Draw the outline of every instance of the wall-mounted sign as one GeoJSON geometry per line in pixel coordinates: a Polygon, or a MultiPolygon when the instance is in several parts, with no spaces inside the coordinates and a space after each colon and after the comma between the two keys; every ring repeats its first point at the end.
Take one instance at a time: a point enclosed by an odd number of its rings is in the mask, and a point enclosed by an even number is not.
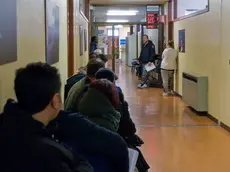
{"type": "Polygon", "coordinates": [[[125,45],[126,43],[126,39],[120,39],[120,45],[125,45]]]}
{"type": "Polygon", "coordinates": [[[147,12],[146,15],[147,29],[152,29],[157,28],[157,24],[159,23],[159,17],[158,13],[152,12],[147,12]]]}
{"type": "Polygon", "coordinates": [[[178,49],[179,47],[179,52],[184,53],[185,53],[185,29],[181,30],[179,30],[179,35],[178,33],[179,37],[178,39],[180,40],[178,40],[179,42],[178,49]]]}

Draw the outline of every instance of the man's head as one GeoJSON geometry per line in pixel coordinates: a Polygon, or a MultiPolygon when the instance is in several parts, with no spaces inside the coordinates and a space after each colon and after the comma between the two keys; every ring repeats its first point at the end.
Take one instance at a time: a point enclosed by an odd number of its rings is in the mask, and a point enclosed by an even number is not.
{"type": "Polygon", "coordinates": [[[98,39],[97,36],[93,36],[91,39],[91,43],[92,42],[97,44],[98,43],[98,39]]]}
{"type": "Polygon", "coordinates": [[[105,63],[99,58],[94,58],[90,60],[87,65],[87,76],[91,78],[95,78],[95,75],[97,71],[101,68],[104,68],[105,67],[105,63]]]}
{"type": "Polygon", "coordinates": [[[46,114],[42,118],[49,122],[55,118],[59,112],[62,106],[61,95],[60,97],[61,82],[59,73],[57,69],[45,63],[37,62],[39,63],[32,63],[23,68],[18,69],[16,72],[16,77],[14,83],[14,87],[18,103],[21,109],[34,116],[41,113],[46,114]]]}
{"type": "Polygon", "coordinates": [[[148,35],[143,35],[143,42],[145,45],[148,41],[149,40],[148,35]]]}
{"type": "Polygon", "coordinates": [[[106,79],[113,83],[115,83],[115,76],[114,72],[107,68],[102,68],[98,70],[95,76],[96,76],[96,79],[106,79]]]}

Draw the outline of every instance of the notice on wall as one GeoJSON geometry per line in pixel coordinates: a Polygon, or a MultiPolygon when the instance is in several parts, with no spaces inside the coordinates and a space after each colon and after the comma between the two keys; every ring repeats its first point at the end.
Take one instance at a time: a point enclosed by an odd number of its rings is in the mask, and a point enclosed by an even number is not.
{"type": "Polygon", "coordinates": [[[108,46],[108,37],[104,30],[98,30],[98,48],[107,48],[108,46]]]}
{"type": "Polygon", "coordinates": [[[184,53],[185,53],[185,29],[181,30],[179,30],[179,35],[178,33],[179,37],[178,35],[179,38],[178,43],[179,43],[178,48],[179,46],[179,52],[184,53]]]}

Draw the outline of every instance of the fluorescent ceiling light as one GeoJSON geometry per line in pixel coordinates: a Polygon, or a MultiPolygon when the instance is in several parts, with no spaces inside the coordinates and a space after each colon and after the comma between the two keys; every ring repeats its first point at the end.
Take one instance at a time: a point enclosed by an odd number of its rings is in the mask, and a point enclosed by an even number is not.
{"type": "Polygon", "coordinates": [[[115,20],[112,19],[111,20],[107,20],[106,22],[111,23],[125,23],[129,21],[127,20],[117,20],[113,19],[115,20]]]}
{"type": "Polygon", "coordinates": [[[132,16],[137,15],[138,11],[132,11],[134,10],[127,11],[115,10],[111,10],[107,12],[107,15],[110,16],[132,16]]]}
{"type": "MultiPolygon", "coordinates": [[[[121,25],[116,25],[113,27],[118,28],[123,28],[123,26],[121,25]]],[[[106,26],[106,28],[112,28],[112,26],[106,26]]]]}

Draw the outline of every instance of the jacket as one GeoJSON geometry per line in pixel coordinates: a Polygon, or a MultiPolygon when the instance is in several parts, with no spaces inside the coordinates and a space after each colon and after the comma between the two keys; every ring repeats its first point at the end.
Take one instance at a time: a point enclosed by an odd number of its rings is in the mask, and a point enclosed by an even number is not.
{"type": "Polygon", "coordinates": [[[149,40],[147,44],[143,44],[142,47],[139,59],[140,63],[145,64],[149,62],[152,62],[155,55],[156,55],[155,50],[155,46],[152,41],[149,40]]]}
{"type": "MultiPolygon", "coordinates": [[[[76,152],[80,154],[87,159],[94,168],[95,172],[99,171],[100,172],[111,172],[109,171],[103,171],[102,169],[98,170],[101,163],[99,163],[101,159],[104,159],[107,164],[109,168],[114,170],[114,172],[128,172],[129,166],[129,162],[127,146],[126,144],[119,134],[110,131],[93,123],[84,116],[78,113],[70,113],[63,110],[59,115],[50,125],[54,127],[57,122],[58,129],[54,132],[55,138],[59,139],[72,147],[76,152]]],[[[104,164],[105,169],[106,164],[104,164]]]]}
{"type": "Polygon", "coordinates": [[[120,113],[115,109],[109,100],[103,93],[98,90],[94,88],[89,88],[84,94],[84,95],[81,100],[78,107],[80,113],[86,116],[92,121],[97,124],[110,130],[116,132],[118,131],[120,119],[121,117],[120,113]]]}
{"type": "Polygon", "coordinates": [[[97,48],[97,44],[93,42],[91,42],[90,45],[90,54],[94,53],[94,52],[97,48]]]}
{"type": "Polygon", "coordinates": [[[170,70],[175,70],[177,66],[176,62],[177,56],[177,51],[175,49],[171,48],[166,48],[163,52],[162,56],[161,69],[170,70]]]}
{"type": "Polygon", "coordinates": [[[29,172],[68,172],[92,172],[93,170],[91,166],[87,162],[82,159],[78,157],[74,157],[72,153],[65,147],[60,144],[52,138],[47,129],[42,123],[33,119],[31,114],[28,114],[20,109],[17,103],[16,103],[11,100],[9,100],[5,106],[3,114],[1,114],[0,133],[1,140],[0,145],[0,163],[1,161],[0,170],[2,172],[14,172],[18,171],[29,172]]]}
{"type": "Polygon", "coordinates": [[[82,93],[86,86],[87,85],[91,83],[91,79],[90,81],[87,77],[85,77],[79,81],[75,84],[73,85],[69,91],[68,95],[65,102],[65,110],[71,111],[74,112],[79,112],[78,108],[81,97],[81,93],[82,93]]]}
{"type": "Polygon", "coordinates": [[[67,79],[67,84],[66,82],[65,89],[64,98],[66,101],[69,92],[70,90],[73,86],[73,85],[82,79],[86,77],[86,75],[82,73],[77,73],[79,74],[76,74],[67,79]]]}
{"type": "Polygon", "coordinates": [[[116,87],[119,94],[120,105],[118,110],[121,114],[121,119],[119,125],[118,133],[123,137],[127,137],[135,135],[136,131],[136,129],[135,125],[132,120],[130,116],[128,103],[124,100],[124,96],[122,91],[120,87],[116,87]]]}

